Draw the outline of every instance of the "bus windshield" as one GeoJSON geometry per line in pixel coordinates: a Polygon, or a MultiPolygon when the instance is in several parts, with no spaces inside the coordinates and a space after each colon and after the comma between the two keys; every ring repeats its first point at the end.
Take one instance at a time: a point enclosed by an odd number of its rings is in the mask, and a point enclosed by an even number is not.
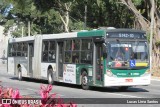
{"type": "Polygon", "coordinates": [[[110,42],[109,45],[109,52],[108,56],[109,55],[107,59],[108,61],[107,60],[108,64],[108,67],[113,68],[132,68],[147,67],[149,62],[148,57],[148,47],[147,42],[144,42],[136,41],[134,42],[110,42]]]}

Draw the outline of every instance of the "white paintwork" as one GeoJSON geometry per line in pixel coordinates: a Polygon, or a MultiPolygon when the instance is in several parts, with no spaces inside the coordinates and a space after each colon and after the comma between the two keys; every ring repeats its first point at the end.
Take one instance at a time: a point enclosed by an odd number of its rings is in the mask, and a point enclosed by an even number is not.
{"type": "Polygon", "coordinates": [[[67,38],[72,38],[77,37],[77,32],[73,32],[71,33],[67,33],[53,34],[46,34],[42,35],[42,39],[54,39],[67,38]]]}
{"type": "Polygon", "coordinates": [[[9,43],[12,43],[25,41],[30,41],[35,39],[35,36],[31,36],[29,37],[17,38],[11,38],[9,39],[9,43]]]}
{"type": "Polygon", "coordinates": [[[151,76],[150,74],[146,74],[145,76],[137,77],[130,77],[120,78],[114,77],[110,77],[105,74],[104,78],[105,82],[104,80],[104,86],[128,86],[143,85],[149,85],[150,84],[150,80],[151,76]],[[124,81],[127,79],[133,79],[133,82],[128,82],[124,81]]]}
{"type": "Polygon", "coordinates": [[[35,35],[34,46],[34,53],[33,64],[32,62],[33,66],[32,66],[34,71],[33,72],[33,76],[36,78],[41,78],[41,59],[42,55],[41,57],[42,49],[42,36],[41,35],[37,35],[36,37],[35,35]]]}
{"type": "MultiPolygon", "coordinates": [[[[23,77],[27,77],[28,76],[27,73],[27,66],[28,68],[27,61],[27,57],[25,57],[25,61],[24,63],[21,59],[20,62],[22,74],[23,77]]],[[[23,56],[23,58],[24,58],[24,57],[23,56]]]]}
{"type": "Polygon", "coordinates": [[[54,63],[41,63],[41,77],[43,77],[47,78],[47,72],[49,65],[51,65],[53,69],[54,73],[56,70],[56,64],[54,63]]]}
{"type": "Polygon", "coordinates": [[[14,57],[8,57],[8,72],[9,74],[13,74],[14,76],[14,72],[15,66],[14,67],[15,62],[14,61],[14,57]]]}
{"type": "Polygon", "coordinates": [[[76,65],[72,64],[64,64],[64,68],[63,77],[63,82],[68,83],[76,84],[76,65]]]}
{"type": "Polygon", "coordinates": [[[32,67],[33,73],[35,70],[35,66],[34,68],[35,64],[35,60],[34,59],[36,58],[32,57],[32,67]]]}

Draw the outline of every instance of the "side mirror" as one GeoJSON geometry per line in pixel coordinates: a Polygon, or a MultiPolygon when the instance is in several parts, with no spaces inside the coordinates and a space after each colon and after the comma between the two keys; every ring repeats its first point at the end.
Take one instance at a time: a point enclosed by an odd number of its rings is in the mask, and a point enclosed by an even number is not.
{"type": "Polygon", "coordinates": [[[103,53],[107,53],[107,46],[104,42],[102,46],[104,47],[102,47],[103,49],[103,53]]]}

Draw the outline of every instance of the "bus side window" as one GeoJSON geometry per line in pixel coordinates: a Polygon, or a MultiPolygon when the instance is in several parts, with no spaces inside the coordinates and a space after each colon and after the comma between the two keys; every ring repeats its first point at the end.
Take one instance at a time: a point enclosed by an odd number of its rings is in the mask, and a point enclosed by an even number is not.
{"type": "Polygon", "coordinates": [[[78,40],[73,40],[72,45],[72,49],[75,50],[80,50],[80,40],[76,39],[78,40]]]}
{"type": "Polygon", "coordinates": [[[65,60],[64,58],[65,63],[72,63],[72,58],[71,54],[72,56],[72,51],[73,47],[72,44],[72,40],[66,40],[65,43],[65,52],[64,50],[65,60]]]}
{"type": "Polygon", "coordinates": [[[13,47],[12,56],[16,56],[17,48],[17,44],[15,43],[14,42],[13,47]]]}
{"type": "Polygon", "coordinates": [[[22,48],[22,43],[17,43],[17,56],[21,56],[22,48]]]}
{"type": "Polygon", "coordinates": [[[11,44],[9,44],[9,56],[12,56],[13,49],[13,45],[11,44]]]}
{"type": "Polygon", "coordinates": [[[81,50],[81,63],[84,63],[91,64],[92,58],[92,40],[90,39],[82,39],[82,43],[81,47],[82,45],[81,50]]]}
{"type": "Polygon", "coordinates": [[[79,63],[79,52],[73,52],[72,55],[72,62],[75,63],[79,63]]]}
{"type": "Polygon", "coordinates": [[[28,51],[27,53],[28,50],[28,43],[24,43],[23,46],[24,44],[23,49],[23,53],[26,58],[27,56],[28,51]]]}
{"type": "Polygon", "coordinates": [[[75,39],[74,41],[73,39],[72,46],[72,51],[73,49],[72,54],[72,62],[75,63],[79,63],[80,49],[80,39],[75,39]]]}
{"type": "Polygon", "coordinates": [[[56,57],[55,46],[55,41],[50,41],[49,44],[49,55],[48,55],[50,63],[51,62],[55,62],[56,61],[56,57]]]}
{"type": "Polygon", "coordinates": [[[46,62],[48,62],[48,45],[49,47],[48,43],[50,43],[48,41],[44,41],[43,43],[42,56],[42,60],[46,62]]]}
{"type": "Polygon", "coordinates": [[[67,63],[71,63],[72,62],[71,57],[72,59],[71,54],[70,52],[65,52],[65,62],[67,63]]]}

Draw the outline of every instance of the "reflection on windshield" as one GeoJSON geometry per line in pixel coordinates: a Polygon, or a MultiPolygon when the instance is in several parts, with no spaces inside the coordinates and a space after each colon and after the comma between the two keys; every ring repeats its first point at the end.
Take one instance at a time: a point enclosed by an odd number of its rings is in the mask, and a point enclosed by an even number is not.
{"type": "Polygon", "coordinates": [[[119,43],[115,42],[111,42],[109,45],[109,52],[108,63],[109,61],[108,66],[111,67],[138,67],[142,66],[144,67],[148,66],[148,50],[147,43],[145,42],[128,42],[124,43],[124,42],[119,43]],[[131,66],[131,62],[130,64],[131,61],[133,66],[131,66]]]}

